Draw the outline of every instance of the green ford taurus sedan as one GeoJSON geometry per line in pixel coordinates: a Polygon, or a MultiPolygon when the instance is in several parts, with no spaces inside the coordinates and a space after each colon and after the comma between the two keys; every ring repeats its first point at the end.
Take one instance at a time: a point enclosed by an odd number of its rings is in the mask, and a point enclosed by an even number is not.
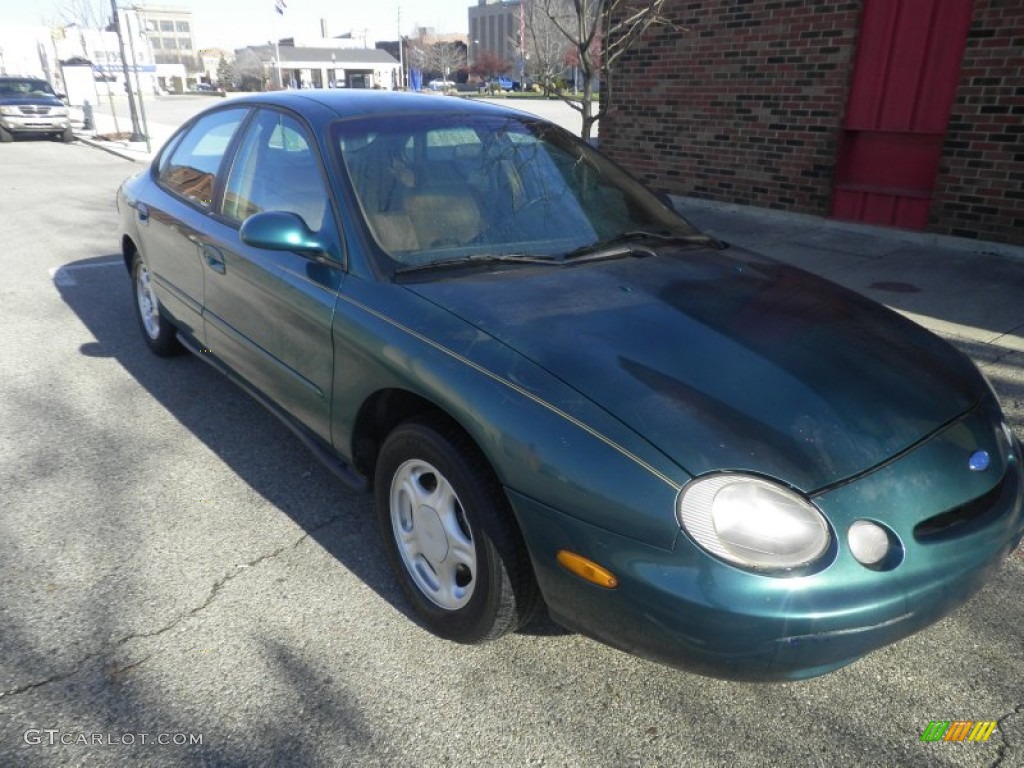
{"type": "Polygon", "coordinates": [[[965,356],[908,320],[841,287],[703,235],[618,167],[557,127],[512,110],[445,97],[367,92],[305,91],[235,99],[202,113],[178,130],[148,169],[124,184],[119,195],[123,249],[144,341],[159,356],[189,349],[228,375],[283,420],[347,483],[372,491],[387,556],[421,624],[442,637],[468,644],[493,639],[524,625],[542,600],[557,622],[627,651],[699,673],[735,679],[792,679],[824,674],[934,622],[979,589],[1024,534],[1021,450],[984,378],[965,356]]]}

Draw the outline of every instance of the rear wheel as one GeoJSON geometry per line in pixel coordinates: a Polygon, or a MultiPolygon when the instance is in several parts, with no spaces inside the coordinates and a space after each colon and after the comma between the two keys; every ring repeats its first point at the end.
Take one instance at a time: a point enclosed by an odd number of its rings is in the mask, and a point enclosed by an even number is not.
{"type": "Polygon", "coordinates": [[[165,317],[153,287],[149,270],[137,251],[132,258],[132,276],[136,315],[145,342],[152,352],[159,356],[165,357],[179,354],[184,351],[175,334],[175,328],[165,317]]]}
{"type": "Polygon", "coordinates": [[[524,625],[534,613],[539,594],[525,547],[503,491],[483,457],[465,434],[438,417],[411,421],[396,428],[386,440],[378,460],[375,483],[376,513],[391,565],[418,617],[434,634],[460,643],[476,643],[495,639],[524,625]]]}

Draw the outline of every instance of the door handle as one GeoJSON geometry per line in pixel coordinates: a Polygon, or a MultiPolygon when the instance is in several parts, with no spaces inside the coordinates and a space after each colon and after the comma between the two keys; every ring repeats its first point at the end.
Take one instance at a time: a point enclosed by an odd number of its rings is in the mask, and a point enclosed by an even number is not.
{"type": "Polygon", "coordinates": [[[214,271],[220,274],[225,274],[226,270],[224,259],[220,251],[215,247],[205,243],[202,247],[203,256],[208,266],[214,271]]]}
{"type": "Polygon", "coordinates": [[[137,206],[137,217],[140,223],[147,223],[149,219],[150,213],[148,206],[143,203],[139,203],[137,206]]]}

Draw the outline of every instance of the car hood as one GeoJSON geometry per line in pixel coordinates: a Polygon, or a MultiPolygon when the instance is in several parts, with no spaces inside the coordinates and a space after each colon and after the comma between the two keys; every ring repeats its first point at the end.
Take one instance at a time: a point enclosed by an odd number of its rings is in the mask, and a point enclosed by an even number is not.
{"type": "Polygon", "coordinates": [[[507,266],[490,272],[445,275],[432,281],[408,283],[406,287],[515,349],[608,411],[694,476],[717,470],[749,471],[775,477],[809,493],[869,469],[915,444],[980,401],[984,385],[967,357],[907,319],[859,295],[807,273],[733,248],[726,251],[690,250],[556,267],[507,266]]]}
{"type": "Polygon", "coordinates": [[[61,107],[65,106],[63,102],[55,98],[46,96],[35,96],[31,97],[21,96],[4,96],[0,98],[0,103],[4,106],[40,106],[61,107]]]}

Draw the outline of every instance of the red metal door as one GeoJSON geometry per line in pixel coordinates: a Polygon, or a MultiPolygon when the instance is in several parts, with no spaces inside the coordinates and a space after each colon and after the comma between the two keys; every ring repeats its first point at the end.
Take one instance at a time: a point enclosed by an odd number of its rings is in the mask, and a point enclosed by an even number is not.
{"type": "Polygon", "coordinates": [[[853,79],[847,105],[846,117],[838,148],[832,214],[836,218],[914,229],[925,228],[951,108],[960,76],[960,67],[972,14],[972,0],[865,0],[853,79]]]}

